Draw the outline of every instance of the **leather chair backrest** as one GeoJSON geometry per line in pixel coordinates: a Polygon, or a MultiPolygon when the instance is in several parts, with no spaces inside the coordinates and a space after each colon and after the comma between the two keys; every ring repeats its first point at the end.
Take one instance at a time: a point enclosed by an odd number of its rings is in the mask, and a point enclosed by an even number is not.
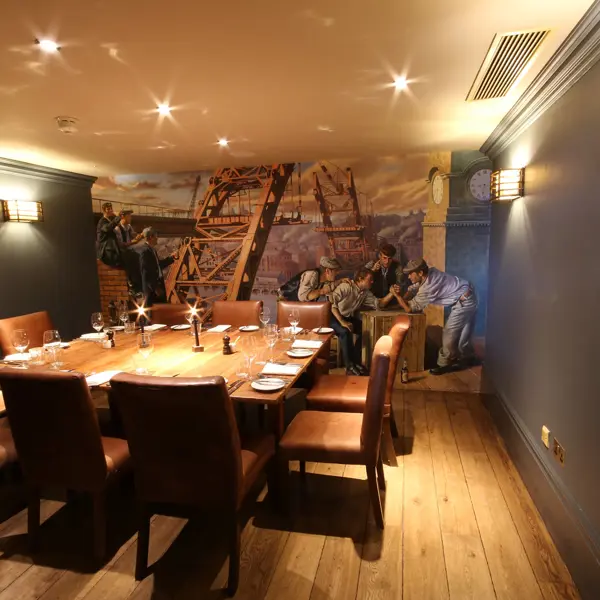
{"type": "Polygon", "coordinates": [[[400,315],[395,320],[393,325],[388,334],[392,339],[392,344],[390,360],[390,364],[386,387],[385,409],[388,415],[391,405],[392,397],[397,371],[399,359],[403,344],[411,324],[409,316],[404,315],[400,315]]]}
{"type": "Polygon", "coordinates": [[[331,305],[328,301],[320,302],[305,302],[279,301],[277,304],[277,325],[280,327],[290,327],[288,316],[292,308],[295,308],[299,310],[300,317],[299,326],[305,329],[310,329],[329,326],[331,315],[331,305]]]}
{"type": "Polygon", "coordinates": [[[17,453],[26,481],[30,484],[38,486],[54,486],[83,491],[99,491],[103,488],[107,475],[107,467],[102,445],[100,431],[95,410],[84,374],[46,371],[29,371],[7,368],[0,371],[0,382],[17,453]]]}
{"type": "Polygon", "coordinates": [[[23,329],[27,331],[30,342],[30,347],[40,347],[43,343],[43,333],[48,330],[55,329],[47,311],[42,311],[0,320],[0,353],[5,356],[16,352],[12,344],[12,332],[17,329],[23,329]]]}
{"type": "Polygon", "coordinates": [[[262,301],[215,301],[213,304],[212,319],[212,325],[222,325],[227,324],[233,327],[238,327],[246,325],[260,325],[260,315],[262,308],[262,301]]]}
{"type": "Polygon", "coordinates": [[[183,504],[210,510],[222,508],[236,509],[241,502],[243,489],[240,440],[231,399],[226,391],[224,379],[220,376],[199,378],[173,378],[145,377],[120,373],[110,381],[115,404],[121,416],[133,461],[137,493],[145,502],[183,504]]]}
{"type": "Polygon", "coordinates": [[[368,465],[375,465],[379,455],[380,439],[382,430],[386,390],[392,347],[392,338],[387,335],[382,337],[376,342],[372,360],[365,409],[363,415],[361,434],[361,447],[364,453],[368,465]]]}
{"type": "Polygon", "coordinates": [[[174,304],[170,303],[160,304],[161,303],[152,305],[150,310],[152,323],[161,324],[170,326],[183,324],[187,323],[185,316],[191,311],[187,304],[174,304]]]}

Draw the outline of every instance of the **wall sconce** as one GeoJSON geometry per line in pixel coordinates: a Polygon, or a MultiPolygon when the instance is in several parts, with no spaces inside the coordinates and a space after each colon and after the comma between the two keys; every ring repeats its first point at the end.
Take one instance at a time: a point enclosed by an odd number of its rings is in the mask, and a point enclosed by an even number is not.
{"type": "Polygon", "coordinates": [[[492,201],[512,201],[524,196],[524,169],[505,169],[492,172],[491,183],[491,191],[492,201]]]}
{"type": "Polygon", "coordinates": [[[2,209],[5,222],[21,222],[26,223],[39,222],[44,220],[43,216],[42,203],[36,201],[14,200],[2,200],[2,209]]]}

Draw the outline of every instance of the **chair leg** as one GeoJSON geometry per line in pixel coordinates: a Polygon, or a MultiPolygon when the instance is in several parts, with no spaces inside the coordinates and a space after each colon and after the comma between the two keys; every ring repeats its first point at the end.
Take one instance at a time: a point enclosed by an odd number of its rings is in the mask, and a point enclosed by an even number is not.
{"type": "Polygon", "coordinates": [[[106,490],[101,492],[93,493],[93,521],[94,553],[95,558],[100,559],[104,558],[106,553],[106,531],[107,527],[106,518],[106,490]]]}
{"type": "Polygon", "coordinates": [[[379,489],[381,490],[385,490],[386,488],[385,476],[384,472],[382,459],[380,454],[377,464],[377,472],[379,489]]]}
{"type": "Polygon", "coordinates": [[[230,532],[229,551],[229,573],[227,589],[226,591],[228,596],[234,596],[237,591],[239,583],[240,567],[241,537],[239,522],[237,514],[233,515],[233,521],[230,532]]]}
{"type": "Polygon", "coordinates": [[[304,477],[306,474],[306,462],[301,460],[299,463],[300,474],[304,477]]]}
{"type": "Polygon", "coordinates": [[[398,465],[395,448],[394,447],[391,429],[391,422],[390,417],[384,417],[383,421],[382,434],[382,445],[386,460],[390,465],[390,466],[397,467],[398,465]]]}
{"type": "Polygon", "coordinates": [[[136,556],[135,579],[140,580],[145,579],[148,569],[149,537],[150,539],[150,515],[143,504],[140,504],[138,508],[138,529],[137,552],[136,556]]]}
{"type": "Polygon", "coordinates": [[[384,521],[380,495],[379,489],[377,481],[376,468],[375,466],[366,466],[368,483],[369,488],[370,500],[376,524],[380,529],[384,529],[384,521]]]}
{"type": "Polygon", "coordinates": [[[38,488],[31,487],[27,489],[28,509],[28,540],[29,548],[33,551],[37,549],[39,540],[40,516],[40,494],[38,488]]]}
{"type": "Polygon", "coordinates": [[[262,403],[257,405],[258,413],[258,425],[260,430],[264,432],[265,426],[265,407],[262,403]]]}
{"type": "Polygon", "coordinates": [[[399,434],[397,426],[393,409],[393,407],[390,407],[390,427],[392,435],[394,438],[398,438],[399,434]]]}

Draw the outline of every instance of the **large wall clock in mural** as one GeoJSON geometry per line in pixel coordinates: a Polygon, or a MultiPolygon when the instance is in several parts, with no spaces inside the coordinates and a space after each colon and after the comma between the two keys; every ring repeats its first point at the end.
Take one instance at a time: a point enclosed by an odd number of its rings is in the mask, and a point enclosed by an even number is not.
{"type": "Polygon", "coordinates": [[[438,174],[436,174],[433,179],[432,184],[432,189],[433,201],[438,205],[442,202],[444,191],[444,186],[442,177],[438,174]]]}
{"type": "Polygon", "coordinates": [[[488,202],[490,198],[491,170],[484,168],[475,171],[468,181],[468,188],[473,197],[480,202],[488,202]]]}

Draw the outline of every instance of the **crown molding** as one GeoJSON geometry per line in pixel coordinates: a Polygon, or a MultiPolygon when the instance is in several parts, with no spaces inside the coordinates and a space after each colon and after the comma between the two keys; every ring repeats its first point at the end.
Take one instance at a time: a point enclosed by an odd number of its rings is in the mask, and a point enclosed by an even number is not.
{"type": "Polygon", "coordinates": [[[56,169],[0,157],[0,174],[18,175],[35,179],[84,187],[89,189],[98,178],[95,177],[56,169]]]}
{"type": "Polygon", "coordinates": [[[600,0],[595,0],[589,9],[506,115],[481,147],[481,152],[494,159],[512,142],[571,88],[600,58],[600,0]]]}

